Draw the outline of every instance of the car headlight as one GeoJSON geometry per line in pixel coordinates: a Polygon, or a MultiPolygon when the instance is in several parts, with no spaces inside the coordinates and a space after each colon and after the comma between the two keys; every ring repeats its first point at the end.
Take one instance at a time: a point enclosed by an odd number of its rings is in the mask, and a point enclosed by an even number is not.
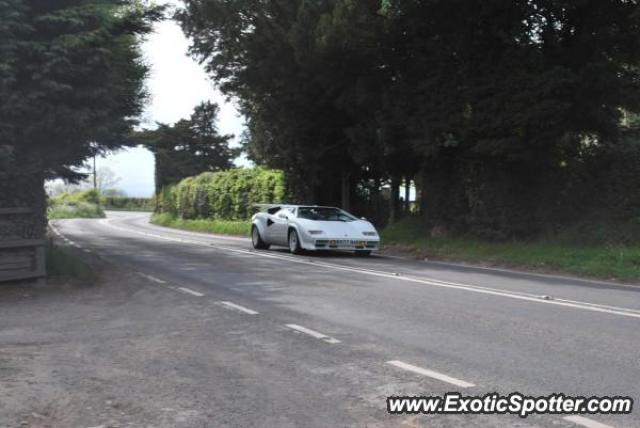
{"type": "Polygon", "coordinates": [[[310,230],[307,232],[311,235],[318,235],[323,233],[323,231],[319,230],[310,230]]]}
{"type": "Polygon", "coordinates": [[[377,233],[374,231],[366,231],[362,232],[364,234],[362,235],[369,236],[377,236],[377,233]]]}

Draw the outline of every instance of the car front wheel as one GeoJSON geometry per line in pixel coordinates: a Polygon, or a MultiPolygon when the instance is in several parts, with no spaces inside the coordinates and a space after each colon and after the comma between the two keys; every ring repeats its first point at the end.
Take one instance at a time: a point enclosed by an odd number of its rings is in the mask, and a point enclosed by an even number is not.
{"type": "Polygon", "coordinates": [[[289,232],[288,239],[289,249],[292,254],[300,254],[301,252],[301,248],[298,235],[296,231],[297,230],[292,230],[289,232]]]}
{"type": "Polygon", "coordinates": [[[251,234],[252,238],[252,242],[253,248],[258,249],[269,249],[270,245],[265,242],[260,235],[259,231],[257,227],[258,226],[253,225],[251,234]]]}

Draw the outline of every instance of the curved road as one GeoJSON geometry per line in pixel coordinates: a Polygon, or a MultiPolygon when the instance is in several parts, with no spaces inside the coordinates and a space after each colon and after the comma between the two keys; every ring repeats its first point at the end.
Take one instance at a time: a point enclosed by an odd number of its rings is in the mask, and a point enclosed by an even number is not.
{"type": "MultiPolygon", "coordinates": [[[[291,256],[285,250],[252,251],[249,239],[186,232],[149,225],[147,213],[109,213],[108,219],[54,221],[55,230],[76,247],[133,270],[153,284],[194,301],[211,300],[220,311],[227,311],[266,347],[274,347],[266,365],[258,367],[250,345],[226,363],[231,379],[237,365],[254,365],[255,386],[254,410],[282,426],[396,426],[401,424],[419,426],[426,421],[429,426],[640,426],[639,411],[624,416],[593,415],[583,418],[543,415],[521,419],[515,416],[435,416],[403,417],[386,415],[385,397],[392,395],[437,395],[456,390],[468,395],[519,392],[535,396],[559,393],[575,396],[640,396],[640,287],[565,278],[462,267],[380,256],[360,258],[345,254],[291,256]]],[[[233,320],[216,328],[233,330],[233,320]]],[[[228,384],[229,394],[241,393],[228,384]]],[[[235,387],[247,393],[247,385],[235,387]]]]}

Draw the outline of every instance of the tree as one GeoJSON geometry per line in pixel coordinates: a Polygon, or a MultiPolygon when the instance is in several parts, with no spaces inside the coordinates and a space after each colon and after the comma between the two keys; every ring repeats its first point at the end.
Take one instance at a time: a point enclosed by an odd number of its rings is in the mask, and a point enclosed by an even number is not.
{"type": "Polygon", "coordinates": [[[237,98],[250,127],[246,150],[257,163],[286,170],[289,185],[298,189],[299,199],[322,204],[346,203],[345,195],[376,193],[385,182],[392,185],[390,209],[395,210],[399,180],[419,174],[425,203],[421,206],[428,222],[495,237],[535,233],[561,199],[567,175],[563,169],[583,163],[587,145],[617,144],[621,111],[637,112],[640,108],[640,16],[638,3],[624,0],[528,0],[471,2],[466,0],[325,0],[310,2],[298,0],[251,1],[185,0],[185,8],[176,15],[184,31],[192,40],[191,50],[227,95],[237,98]]]}
{"type": "Polygon", "coordinates": [[[224,170],[233,167],[233,161],[240,153],[239,149],[233,149],[228,146],[234,135],[220,135],[216,123],[219,110],[218,105],[207,101],[196,106],[190,118],[181,120],[173,125],[159,123],[156,130],[146,130],[137,134],[137,140],[146,146],[155,156],[156,193],[166,186],[177,183],[187,177],[197,175],[203,172],[224,170]]]}
{"type": "Polygon", "coordinates": [[[121,180],[115,173],[111,168],[104,166],[97,169],[96,174],[96,179],[97,191],[102,195],[106,195],[108,191],[113,191],[117,185],[121,180]]]}
{"type": "Polygon", "coordinates": [[[146,94],[143,85],[148,70],[142,59],[139,47],[141,37],[150,32],[153,23],[161,18],[163,8],[145,6],[142,2],[113,0],[0,0],[0,13],[3,17],[0,26],[0,140],[3,146],[0,156],[6,160],[9,153],[12,164],[23,173],[33,173],[47,178],[60,177],[74,180],[83,177],[71,168],[80,165],[90,156],[125,145],[129,142],[128,134],[142,110],[146,94]]]}
{"type": "MultiPolygon", "coordinates": [[[[248,118],[249,136],[246,145],[250,158],[261,164],[285,170],[289,178],[288,182],[300,200],[319,203],[340,203],[341,188],[346,183],[347,192],[360,177],[364,165],[354,159],[351,143],[363,144],[357,131],[365,120],[371,121],[370,108],[363,112],[359,108],[367,103],[366,95],[379,81],[368,78],[368,74],[375,75],[376,65],[367,57],[377,46],[371,34],[375,31],[377,2],[276,0],[272,2],[187,1],[185,9],[177,15],[186,34],[193,39],[192,54],[204,62],[223,91],[239,100],[242,112],[248,118]],[[357,32],[363,41],[352,43],[351,38],[357,32]],[[357,31],[349,29],[357,23],[357,31]]],[[[372,129],[367,138],[376,134],[372,129]]],[[[358,151],[374,153],[371,149],[358,151]]]]}
{"type": "Polygon", "coordinates": [[[489,2],[388,0],[389,36],[395,54],[389,64],[395,76],[391,90],[396,90],[406,106],[404,123],[416,150],[421,156],[429,201],[425,209],[432,221],[457,225],[493,237],[535,233],[546,219],[551,208],[560,203],[566,169],[583,162],[586,141],[601,145],[617,143],[621,108],[636,111],[640,106],[638,5],[632,1],[589,1],[573,2],[556,0],[489,2]]]}

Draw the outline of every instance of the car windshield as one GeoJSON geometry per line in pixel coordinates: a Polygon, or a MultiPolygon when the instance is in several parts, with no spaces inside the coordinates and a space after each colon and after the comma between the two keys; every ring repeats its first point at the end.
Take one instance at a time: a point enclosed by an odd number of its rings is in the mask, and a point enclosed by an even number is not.
{"type": "Polygon", "coordinates": [[[357,218],[350,214],[338,208],[320,207],[300,207],[298,210],[298,218],[321,221],[339,221],[348,222],[357,220],[357,218]]]}

